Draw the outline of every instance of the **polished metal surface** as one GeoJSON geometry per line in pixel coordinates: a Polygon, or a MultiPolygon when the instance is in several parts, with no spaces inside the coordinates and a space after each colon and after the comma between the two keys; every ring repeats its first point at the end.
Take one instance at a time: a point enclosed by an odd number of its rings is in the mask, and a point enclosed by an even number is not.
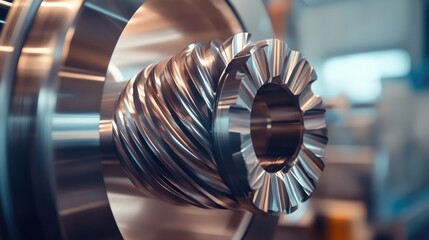
{"type": "Polygon", "coordinates": [[[187,203],[204,208],[238,208],[237,203],[218,173],[212,145],[212,126],[211,121],[215,98],[216,88],[222,73],[235,54],[245,47],[248,43],[249,34],[238,34],[221,44],[216,41],[212,41],[207,44],[192,44],[176,55],[155,65],[150,65],[141,72],[130,81],[120,97],[113,124],[115,144],[128,176],[145,196],[162,199],[174,203],[182,204],[187,203]]]}
{"type": "Polygon", "coordinates": [[[1,74],[0,91],[0,165],[0,238],[13,239],[165,239],[173,236],[177,239],[238,239],[255,237],[262,226],[266,237],[272,236],[277,218],[264,218],[240,211],[212,210],[208,212],[197,208],[175,206],[144,198],[132,185],[124,173],[114,151],[109,124],[113,111],[108,102],[116,100],[123,86],[120,82],[128,79],[150,63],[171,55],[193,42],[224,39],[238,32],[247,31],[254,33],[255,39],[264,39],[272,36],[268,18],[264,12],[262,2],[254,1],[250,10],[242,8],[249,3],[245,0],[178,1],[164,0],[140,1],[136,0],[118,1],[79,0],[65,1],[46,0],[42,1],[15,0],[8,14],[0,39],[0,70],[1,74]]]}
{"type": "Polygon", "coordinates": [[[262,40],[245,48],[235,56],[221,77],[217,92],[217,100],[213,117],[214,146],[221,173],[240,203],[250,210],[274,213],[290,213],[297,209],[299,203],[307,200],[314,190],[324,166],[325,148],[327,141],[327,130],[324,116],[325,110],[321,98],[312,92],[311,83],[317,78],[314,70],[299,52],[288,49],[284,42],[277,40],[262,40]]]}
{"type": "Polygon", "coordinates": [[[28,175],[22,173],[25,168],[20,169],[16,167],[22,164],[20,159],[17,159],[13,162],[9,160],[8,151],[8,139],[7,130],[9,126],[6,123],[8,122],[9,108],[11,102],[12,90],[14,84],[15,72],[22,47],[25,41],[25,37],[31,25],[33,18],[41,1],[34,1],[30,2],[23,0],[16,0],[12,8],[7,15],[7,24],[3,27],[0,39],[0,71],[1,75],[0,82],[0,133],[0,173],[0,237],[16,239],[20,237],[24,238],[31,235],[37,236],[39,226],[32,223],[35,211],[33,202],[26,202],[29,193],[25,191],[17,191],[17,189],[28,189],[28,175]],[[28,221],[23,221],[21,216],[25,217],[28,221]],[[23,211],[27,214],[19,214],[23,211]]]}
{"type": "MultiPolygon", "coordinates": [[[[113,191],[107,199],[100,168],[101,154],[99,140],[99,115],[104,79],[109,63],[115,63],[125,76],[134,67],[129,61],[137,47],[151,62],[158,57],[171,54],[190,42],[215,38],[223,38],[241,30],[248,22],[245,15],[240,23],[236,14],[244,13],[243,9],[233,9],[239,1],[184,1],[170,13],[171,1],[105,1],[24,1],[15,1],[8,18],[2,37],[1,126],[4,139],[1,143],[1,223],[6,222],[0,229],[2,237],[16,239],[42,238],[53,239],[109,239],[114,238],[139,239],[164,238],[173,236],[184,239],[201,238],[222,239],[243,238],[256,218],[243,212],[220,211],[203,212],[193,208],[182,208],[150,201],[137,194],[135,190],[127,185],[125,174],[119,178],[126,181],[120,188],[120,193],[113,191]],[[124,28],[136,26],[133,31],[139,35],[136,44],[117,44],[119,37],[130,40],[124,28]],[[151,10],[152,14],[145,17],[138,14],[144,22],[139,22],[134,13],[140,8],[151,10]],[[164,223],[156,228],[150,223],[154,217],[164,223]],[[12,101],[15,114],[11,116],[9,106],[12,101]],[[166,41],[170,35],[177,36],[171,41],[166,41]],[[165,213],[150,210],[165,209],[165,213]],[[155,36],[155,41],[147,41],[155,36]],[[150,36],[151,28],[155,34],[150,36]],[[111,210],[116,213],[114,219],[111,210]],[[155,21],[158,28],[153,28],[155,21]],[[16,141],[10,142],[13,137],[16,141]]],[[[269,29],[249,24],[254,32],[270,33],[269,29]]],[[[259,10],[257,18],[263,21],[268,17],[259,10]]],[[[276,225],[272,223],[266,227],[271,234],[276,225]]],[[[146,64],[141,61],[137,64],[139,69],[146,64]]],[[[255,2],[255,6],[262,8],[262,3],[255,2]]],[[[115,173],[122,171],[119,165],[115,173]]]]}
{"type": "MultiPolygon", "coordinates": [[[[98,116],[104,77],[112,50],[121,31],[120,24],[110,17],[91,10],[91,1],[24,1],[14,1],[1,36],[2,76],[0,88],[1,92],[1,165],[1,197],[2,213],[5,223],[4,235],[6,239],[82,239],[101,238],[108,239],[121,237],[117,228],[108,203],[100,166],[98,116]],[[90,55],[95,58],[94,64],[89,64],[90,58],[80,58],[82,52],[90,55]],[[103,46],[96,48],[91,47],[91,41],[99,42],[101,35],[103,46]],[[98,74],[100,81],[94,81],[98,74]],[[80,74],[67,74],[73,71],[80,74]]],[[[120,10],[122,6],[133,14],[138,5],[133,10],[127,2],[113,8],[107,0],[108,7],[98,3],[100,9],[120,10]]],[[[120,11],[123,15],[127,11],[120,11]]]]}
{"type": "MultiPolygon", "coordinates": [[[[113,219],[107,199],[99,166],[98,151],[98,121],[99,101],[91,96],[100,96],[103,84],[93,80],[93,76],[97,76],[96,66],[103,63],[102,58],[98,59],[91,65],[89,59],[74,59],[79,50],[86,47],[82,44],[75,44],[83,30],[81,21],[90,14],[94,24],[95,14],[81,1],[42,1],[37,11],[23,47],[16,69],[16,73],[8,121],[8,158],[16,165],[11,168],[20,170],[19,174],[14,174],[12,179],[17,177],[27,189],[20,189],[19,197],[15,204],[28,215],[25,219],[34,225],[38,224],[36,238],[60,239],[63,235],[72,238],[86,238],[120,236],[115,224],[108,218],[113,219]],[[78,66],[84,66],[87,71],[87,75],[75,73],[86,73],[78,66]],[[31,203],[26,203],[27,199],[32,199],[31,203]],[[92,224],[96,220],[96,225],[92,224]]],[[[84,51],[92,56],[97,56],[99,49],[84,51]]],[[[26,234],[25,229],[21,229],[19,235],[26,234]]],[[[103,72],[100,68],[99,76],[103,76],[103,72]]],[[[94,42],[98,38],[91,38],[94,42]]]]}
{"type": "Polygon", "coordinates": [[[146,196],[180,204],[188,203],[203,208],[245,208],[254,212],[279,213],[289,213],[296,209],[299,203],[307,200],[313,191],[323,168],[324,147],[327,141],[323,105],[320,98],[312,93],[310,85],[316,78],[313,68],[297,52],[288,50],[284,42],[277,40],[268,40],[250,43],[249,34],[240,33],[222,43],[212,41],[206,44],[192,44],[177,54],[156,64],[148,66],[130,81],[119,98],[113,124],[115,145],[126,173],[139,190],[146,196]]]}
{"type": "Polygon", "coordinates": [[[262,3],[258,1],[253,2],[253,15],[249,17],[249,9],[240,7],[249,1],[234,0],[230,1],[184,1],[172,8],[170,1],[146,1],[130,20],[122,33],[113,53],[106,80],[102,106],[101,136],[104,159],[103,163],[104,173],[110,203],[114,215],[123,236],[127,239],[138,239],[143,235],[148,239],[169,238],[173,236],[178,239],[252,239],[258,231],[258,226],[264,226],[265,237],[269,238],[275,227],[276,217],[260,217],[241,211],[212,210],[208,211],[201,208],[168,204],[146,198],[136,189],[123,171],[113,144],[111,121],[117,99],[126,82],[148,65],[176,53],[190,44],[196,42],[207,42],[213,39],[225,39],[237,32],[241,32],[246,29],[252,32],[255,40],[272,37],[271,29],[264,25],[269,20],[265,13],[255,9],[263,9],[262,3]]]}

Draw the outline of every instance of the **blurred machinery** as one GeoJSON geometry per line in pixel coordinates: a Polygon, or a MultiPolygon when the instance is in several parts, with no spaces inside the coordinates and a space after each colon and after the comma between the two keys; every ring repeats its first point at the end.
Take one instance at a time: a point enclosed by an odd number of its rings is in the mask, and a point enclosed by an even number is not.
{"type": "Polygon", "coordinates": [[[287,48],[284,42],[272,39],[271,24],[261,1],[253,1],[250,6],[247,0],[197,0],[101,1],[97,0],[39,1],[1,1],[0,74],[0,239],[268,239],[274,236],[278,217],[264,213],[290,213],[310,197],[324,168],[324,148],[327,142],[324,105],[319,97],[312,93],[311,84],[317,78],[314,70],[300,54],[287,48]],[[191,204],[201,208],[177,206],[178,204],[191,204]],[[249,39],[247,31],[253,34],[253,43],[249,39]],[[176,204],[163,203],[160,199],[176,204]],[[214,39],[228,40],[222,43],[214,39]]]}
{"type": "MultiPolygon", "coordinates": [[[[428,77],[428,1],[424,0],[411,1],[401,0],[386,1],[382,0],[367,1],[363,0],[337,1],[333,0],[304,0],[294,2],[293,10],[287,17],[288,30],[285,34],[285,38],[290,46],[301,50],[318,71],[319,79],[314,87],[323,96],[328,107],[327,116],[330,143],[327,149],[328,160],[325,174],[321,179],[320,185],[306,210],[281,219],[278,240],[285,236],[298,239],[310,239],[315,237],[307,232],[315,231],[318,239],[428,239],[429,213],[429,179],[427,174],[429,154],[427,146],[429,135],[427,104],[429,104],[428,77]]],[[[277,4],[283,0],[271,0],[277,4]]]]}

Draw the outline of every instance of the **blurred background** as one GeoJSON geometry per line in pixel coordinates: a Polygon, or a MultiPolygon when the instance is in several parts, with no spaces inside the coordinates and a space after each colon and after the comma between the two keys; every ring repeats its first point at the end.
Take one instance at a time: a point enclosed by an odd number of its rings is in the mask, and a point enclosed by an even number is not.
{"type": "Polygon", "coordinates": [[[425,0],[266,0],[265,5],[272,19],[277,36],[286,40],[290,48],[299,49],[315,68],[319,79],[313,86],[314,91],[324,98],[328,108],[327,116],[329,131],[328,161],[318,189],[307,205],[291,215],[281,217],[275,239],[429,239],[429,69],[429,1],[425,0]]]}

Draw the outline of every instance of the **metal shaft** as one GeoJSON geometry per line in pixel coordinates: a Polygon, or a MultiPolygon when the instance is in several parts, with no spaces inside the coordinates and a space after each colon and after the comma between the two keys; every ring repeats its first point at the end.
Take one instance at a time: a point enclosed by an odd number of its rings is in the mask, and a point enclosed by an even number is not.
{"type": "Polygon", "coordinates": [[[172,57],[147,67],[130,81],[120,95],[114,117],[114,142],[122,164],[129,178],[144,195],[179,204],[190,204],[204,208],[226,208],[233,209],[244,208],[254,212],[289,213],[295,210],[299,202],[305,201],[313,191],[324,165],[324,147],[327,141],[323,106],[320,98],[312,93],[310,85],[316,78],[313,69],[299,53],[288,49],[283,41],[268,40],[251,43],[249,33],[240,33],[221,43],[214,41],[205,44],[193,44],[172,57]]]}

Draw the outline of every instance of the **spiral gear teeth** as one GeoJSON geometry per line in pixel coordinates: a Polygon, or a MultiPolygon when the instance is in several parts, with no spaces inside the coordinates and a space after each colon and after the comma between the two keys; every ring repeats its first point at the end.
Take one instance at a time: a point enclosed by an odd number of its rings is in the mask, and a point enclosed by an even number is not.
{"type": "Polygon", "coordinates": [[[262,179],[263,183],[262,187],[255,192],[253,197],[253,201],[256,207],[261,210],[268,213],[279,213],[281,212],[290,213],[286,210],[289,205],[294,205],[290,203],[290,198],[293,198],[292,202],[297,204],[299,203],[295,199],[300,198],[292,194],[292,195],[287,193],[296,190],[297,192],[301,191],[296,186],[292,186],[289,182],[286,185],[284,181],[288,177],[284,174],[280,173],[265,173],[262,179]],[[288,188],[293,189],[289,192],[288,188]]]}
{"type": "MultiPolygon", "coordinates": [[[[205,208],[236,208],[238,203],[254,212],[291,213],[312,194],[324,167],[325,146],[327,142],[327,134],[322,99],[311,92],[311,83],[317,78],[313,69],[299,52],[289,50],[281,40],[265,40],[250,44],[250,33],[240,33],[222,43],[215,41],[205,44],[192,44],[171,58],[149,66],[130,81],[120,96],[114,118],[114,139],[123,167],[134,184],[147,196],[181,204],[186,203],[205,208]],[[252,125],[253,104],[261,88],[268,84],[280,86],[287,99],[286,109],[296,108],[296,115],[293,110],[284,116],[293,117],[299,116],[299,119],[286,119],[284,125],[293,124],[292,131],[297,132],[299,149],[275,172],[266,169],[266,163],[262,163],[255,151],[253,144],[252,125]]],[[[275,107],[283,107],[282,103],[274,101],[271,105],[275,107]]],[[[277,111],[274,116],[279,117],[283,111],[277,111]]],[[[285,158],[279,155],[277,161],[285,158]]],[[[268,108],[273,107],[266,102],[268,108]]]]}
{"type": "Polygon", "coordinates": [[[267,40],[267,47],[264,49],[266,54],[266,58],[268,61],[269,71],[271,74],[271,78],[273,82],[281,83],[281,77],[283,74],[283,67],[286,60],[287,49],[284,45],[284,42],[280,40],[276,39],[269,39],[271,40],[267,40]]]}
{"type": "Polygon", "coordinates": [[[213,82],[209,83],[212,85],[213,90],[215,90],[218,84],[218,79],[219,81],[220,76],[224,70],[225,64],[224,66],[223,60],[222,54],[220,50],[221,42],[217,40],[212,40],[214,41],[211,41],[207,44],[203,46],[202,53],[202,60],[201,65],[203,65],[206,70],[210,75],[213,82]],[[223,64],[216,64],[218,63],[223,63],[223,64]]]}
{"type": "Polygon", "coordinates": [[[306,111],[304,114],[304,125],[305,129],[310,130],[314,130],[324,128],[326,127],[325,116],[324,118],[325,110],[321,109],[313,109],[306,111]]]}
{"type": "MultiPolygon", "coordinates": [[[[175,116],[187,131],[197,142],[201,143],[202,147],[208,151],[208,146],[210,146],[210,140],[209,142],[210,135],[208,131],[209,126],[203,124],[201,120],[205,114],[196,112],[192,106],[197,104],[195,103],[193,104],[188,101],[189,97],[186,93],[180,90],[181,80],[174,81],[174,79],[171,75],[167,74],[165,80],[169,82],[170,88],[163,88],[163,95],[168,102],[178,102],[182,104],[169,104],[170,111],[175,113],[175,116]]],[[[174,66],[174,62],[172,62],[167,68],[171,74],[178,74],[176,66],[174,66]]]]}
{"type": "MultiPolygon", "coordinates": [[[[287,203],[286,198],[285,200],[285,195],[277,194],[272,194],[274,190],[276,192],[281,192],[285,193],[285,190],[284,185],[282,181],[282,178],[277,176],[270,176],[269,181],[267,184],[269,187],[270,192],[269,197],[265,200],[268,201],[268,212],[272,213],[276,213],[281,212],[284,207],[287,203]]],[[[276,175],[274,174],[269,174],[272,175],[276,175]]]]}
{"type": "MultiPolygon", "coordinates": [[[[256,92],[254,91],[254,87],[253,83],[249,80],[247,76],[243,76],[244,79],[242,83],[242,87],[239,90],[239,97],[237,103],[240,106],[246,109],[249,113],[249,115],[252,107],[254,97],[255,99],[256,92]]],[[[248,126],[249,128],[250,130],[250,121],[248,126]]]]}
{"type": "MultiPolygon", "coordinates": [[[[302,187],[308,197],[307,198],[309,197],[315,189],[315,186],[304,171],[301,166],[301,164],[297,164],[296,166],[291,169],[292,173],[292,174],[302,187]]],[[[306,199],[306,198],[304,199],[305,201],[306,199]]]]}
{"type": "Polygon", "coordinates": [[[255,95],[257,90],[258,89],[265,83],[266,79],[267,78],[257,70],[258,69],[258,63],[256,57],[252,55],[246,63],[246,68],[244,69],[249,76],[248,79],[252,84],[250,84],[248,85],[252,87],[252,91],[253,91],[255,95]]]}
{"type": "MultiPolygon", "coordinates": [[[[191,44],[173,57],[162,61],[145,69],[128,83],[120,98],[114,121],[114,141],[120,155],[122,163],[128,175],[135,185],[147,196],[153,196],[170,202],[187,203],[206,208],[235,208],[237,204],[229,189],[221,179],[214,158],[211,136],[211,114],[215,101],[214,97],[219,78],[226,67],[224,56],[231,58],[248,44],[248,34],[239,34],[223,44],[213,41],[207,44],[191,44]]],[[[237,131],[249,131],[248,124],[238,121],[237,131]]],[[[239,111],[238,118],[243,114],[239,111]]]]}
{"type": "Polygon", "coordinates": [[[283,179],[284,186],[286,190],[285,192],[287,197],[287,204],[284,205],[288,207],[283,208],[281,212],[286,211],[288,214],[289,209],[295,209],[297,208],[300,201],[298,198],[299,198],[294,191],[294,187],[292,182],[289,180],[289,176],[285,174],[283,178],[283,179]]]}
{"type": "Polygon", "coordinates": [[[244,48],[250,44],[251,33],[238,33],[226,40],[219,48],[225,64],[229,64],[239,52],[241,52],[244,48]]]}
{"type": "Polygon", "coordinates": [[[263,168],[254,164],[251,164],[249,168],[249,174],[251,174],[256,177],[254,177],[248,180],[250,181],[249,183],[252,189],[255,190],[259,189],[264,184],[263,181],[264,178],[267,173],[265,172],[263,168]]]}
{"type": "Polygon", "coordinates": [[[325,155],[325,148],[328,141],[328,139],[326,135],[326,128],[322,128],[322,129],[307,131],[304,135],[303,140],[303,144],[306,148],[312,152],[318,157],[324,157],[325,155]]]}
{"type": "Polygon", "coordinates": [[[291,171],[288,172],[283,175],[285,176],[284,180],[285,184],[287,181],[286,187],[288,190],[288,195],[290,203],[292,207],[298,206],[298,204],[302,202],[307,196],[304,191],[304,190],[297,180],[296,180],[291,171]]]}
{"type": "Polygon", "coordinates": [[[253,50],[253,54],[252,55],[254,59],[254,65],[255,71],[259,73],[260,79],[263,83],[266,83],[271,81],[271,77],[270,66],[269,68],[267,56],[265,49],[266,45],[264,48],[257,48],[257,46],[255,46],[253,50]]]}
{"type": "Polygon", "coordinates": [[[176,102],[181,104],[171,104],[172,108],[179,112],[184,112],[183,118],[186,118],[190,122],[194,123],[193,127],[201,130],[200,132],[207,132],[208,135],[207,129],[211,129],[208,123],[209,119],[209,115],[198,101],[198,96],[189,89],[192,89],[190,82],[186,81],[188,74],[181,68],[180,63],[180,59],[173,59],[168,66],[167,70],[165,74],[165,78],[166,84],[168,84],[170,88],[163,88],[164,96],[174,96],[175,99],[172,98],[170,102],[176,102]]]}
{"type": "MultiPolygon", "coordinates": [[[[326,131],[326,125],[324,121],[324,108],[321,98],[313,94],[311,90],[311,84],[317,77],[312,68],[299,52],[288,50],[284,42],[277,40],[264,40],[247,46],[232,59],[221,79],[217,95],[222,103],[218,108],[214,118],[217,120],[217,116],[228,116],[228,122],[215,121],[215,132],[222,132],[226,130],[239,135],[233,139],[241,138],[241,145],[238,149],[230,144],[230,140],[225,139],[220,142],[216,140],[215,148],[222,149],[232,148],[233,159],[224,159],[226,168],[235,168],[231,163],[242,159],[247,170],[247,182],[252,190],[251,194],[252,198],[248,199],[249,193],[244,193],[244,202],[250,201],[250,205],[264,212],[284,212],[289,213],[297,209],[298,204],[307,200],[312,193],[323,169],[324,148],[327,142],[326,131]],[[277,172],[268,172],[262,168],[259,160],[251,146],[250,132],[243,130],[250,122],[249,112],[243,109],[252,111],[252,105],[258,91],[263,85],[272,84],[277,84],[288,90],[301,111],[303,131],[302,140],[302,145],[295,158],[291,161],[290,165],[277,172]],[[224,96],[228,97],[223,100],[224,93],[223,89],[231,90],[224,96]],[[221,111],[228,111],[226,115],[221,115],[221,111]]],[[[236,185],[235,189],[244,189],[238,181],[226,179],[236,185]]],[[[237,170],[232,172],[235,176],[239,174],[237,170]]],[[[221,159],[226,156],[223,152],[221,159]]]]}
{"type": "Polygon", "coordinates": [[[284,174],[280,172],[276,173],[275,174],[275,180],[277,189],[276,190],[278,193],[276,197],[277,201],[279,202],[278,207],[278,209],[273,209],[272,207],[272,212],[275,213],[288,213],[287,210],[289,202],[289,200],[286,187],[283,181],[284,181],[284,174]]]}
{"type": "Polygon", "coordinates": [[[251,175],[255,177],[249,179],[249,184],[252,189],[256,189],[260,188],[263,181],[264,174],[266,174],[262,167],[257,164],[258,160],[254,150],[252,142],[250,133],[242,136],[242,146],[241,146],[244,162],[245,160],[246,167],[248,170],[250,175],[251,175]]]}
{"type": "Polygon", "coordinates": [[[301,53],[300,53],[297,51],[295,51],[287,49],[286,52],[286,57],[285,64],[283,67],[283,71],[282,78],[281,82],[287,85],[290,80],[292,75],[293,75],[294,71],[293,71],[300,61],[303,59],[301,53]]]}
{"type": "Polygon", "coordinates": [[[291,77],[287,82],[287,85],[289,89],[294,95],[298,95],[303,91],[306,86],[312,82],[317,79],[317,77],[314,71],[313,67],[310,66],[307,60],[303,59],[298,62],[298,64],[294,67],[292,76],[291,77]]]}
{"type": "Polygon", "coordinates": [[[305,112],[311,109],[324,109],[323,103],[321,98],[313,93],[311,89],[311,85],[308,85],[304,90],[299,97],[299,101],[300,107],[303,112],[305,112]]]}
{"type": "Polygon", "coordinates": [[[322,160],[311,152],[311,151],[303,147],[298,156],[299,162],[301,163],[302,167],[305,172],[313,181],[317,182],[320,177],[320,176],[324,169],[324,164],[322,160]]]}
{"type": "Polygon", "coordinates": [[[255,191],[253,196],[253,200],[255,207],[265,212],[268,212],[268,205],[266,200],[269,196],[270,195],[269,188],[269,184],[266,183],[270,181],[270,179],[269,175],[265,173],[265,174],[262,175],[262,183],[260,188],[255,191]]]}
{"type": "Polygon", "coordinates": [[[289,204],[289,200],[287,187],[285,183],[285,175],[281,173],[267,173],[270,177],[266,180],[265,184],[269,185],[270,191],[267,197],[264,200],[263,204],[267,206],[266,212],[275,213],[285,212],[285,210],[289,204]],[[273,192],[278,194],[272,194],[273,192]]]}
{"type": "Polygon", "coordinates": [[[203,64],[205,60],[202,55],[203,55],[202,50],[203,45],[199,43],[199,46],[194,49],[186,58],[185,67],[189,75],[192,82],[196,87],[198,91],[201,95],[205,102],[207,107],[212,111],[214,99],[214,88],[213,83],[212,76],[208,70],[203,64]]]}

